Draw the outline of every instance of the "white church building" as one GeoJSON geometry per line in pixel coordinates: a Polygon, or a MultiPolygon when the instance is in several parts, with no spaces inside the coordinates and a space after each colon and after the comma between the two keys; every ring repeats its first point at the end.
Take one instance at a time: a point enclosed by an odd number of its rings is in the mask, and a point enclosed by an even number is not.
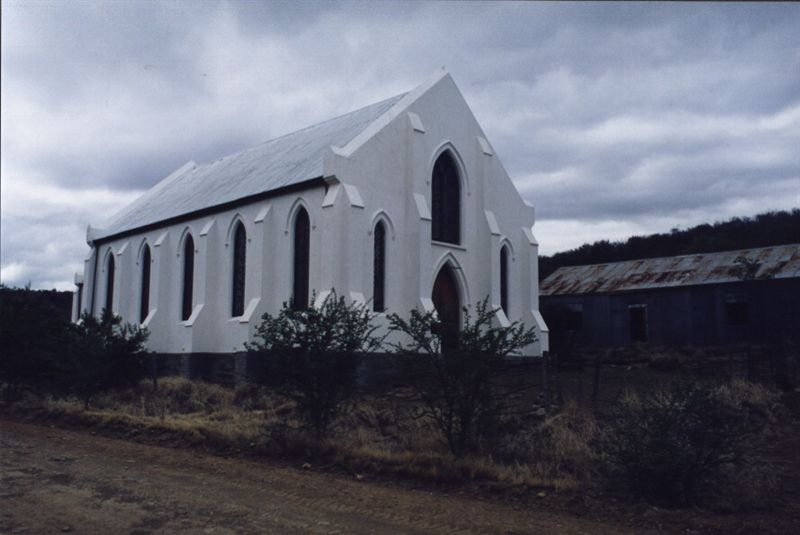
{"type": "Polygon", "coordinates": [[[89,226],[86,239],[91,249],[82,274],[76,274],[73,318],[84,312],[98,315],[107,307],[127,321],[149,327],[148,349],[164,354],[234,353],[243,351],[265,311],[276,314],[285,302],[307,307],[315,294],[317,305],[333,290],[353,301],[369,303],[379,325],[387,326],[386,313],[408,314],[411,309],[434,310],[451,325],[462,321],[461,309],[487,297],[496,308],[496,324],[518,320],[536,329],[539,341],[525,351],[526,356],[538,356],[548,348],[548,331],[539,309],[537,242],[533,234],[534,208],[523,201],[450,75],[442,71],[416,89],[206,164],[186,163],[100,227],[89,226]]]}

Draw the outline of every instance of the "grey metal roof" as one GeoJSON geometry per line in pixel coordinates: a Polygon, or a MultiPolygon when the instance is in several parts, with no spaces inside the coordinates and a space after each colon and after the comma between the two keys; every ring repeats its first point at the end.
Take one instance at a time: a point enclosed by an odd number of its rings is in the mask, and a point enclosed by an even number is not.
{"type": "Polygon", "coordinates": [[[402,94],[338,117],[274,139],[210,163],[200,165],[190,162],[162,180],[136,200],[112,217],[102,228],[93,229],[91,239],[96,240],[262,193],[271,191],[322,176],[324,154],[331,145],[344,146],[406,95],[402,94]]]}
{"type": "Polygon", "coordinates": [[[580,266],[561,267],[539,284],[541,296],[615,292],[740,281],[741,277],[735,270],[742,265],[736,261],[742,256],[749,261],[758,263],[758,269],[755,273],[755,279],[772,278],[779,279],[800,277],[800,244],[787,245],[714,253],[634,260],[621,262],[580,266]]]}

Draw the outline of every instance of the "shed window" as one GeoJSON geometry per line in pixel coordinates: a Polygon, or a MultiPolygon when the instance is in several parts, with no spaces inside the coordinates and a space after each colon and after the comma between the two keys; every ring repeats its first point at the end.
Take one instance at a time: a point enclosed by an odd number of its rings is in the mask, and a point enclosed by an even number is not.
{"type": "Polygon", "coordinates": [[[244,312],[245,290],[246,266],[246,254],[247,238],[244,226],[241,222],[238,222],[235,230],[233,244],[232,294],[232,309],[231,313],[232,317],[237,317],[242,316],[244,312]]]}
{"type": "Polygon", "coordinates": [[[193,300],[193,286],[194,264],[194,243],[191,235],[187,235],[184,243],[183,252],[183,279],[182,296],[181,319],[184,321],[188,320],[191,315],[193,300]]]}
{"type": "Polygon", "coordinates": [[[115,269],[115,261],[112,251],[108,256],[106,271],[106,284],[105,309],[109,311],[110,313],[113,312],[114,287],[115,269]]]}
{"type": "Polygon", "coordinates": [[[385,235],[386,237],[385,225],[379,221],[374,228],[373,267],[373,310],[377,312],[383,312],[385,309],[385,256],[386,252],[385,235]]]}
{"type": "Polygon", "coordinates": [[[748,324],[748,303],[743,300],[730,300],[725,303],[725,309],[727,324],[731,326],[740,326],[748,324]]]}
{"type": "Polygon", "coordinates": [[[435,163],[432,176],[432,240],[455,244],[460,244],[460,181],[457,167],[450,152],[443,152],[435,163]]]}
{"type": "Polygon", "coordinates": [[[151,271],[151,255],[149,246],[145,245],[144,250],[142,255],[141,280],[140,309],[140,323],[144,322],[149,312],[150,275],[151,271]]]}
{"type": "Polygon", "coordinates": [[[301,310],[307,308],[308,304],[309,284],[310,231],[310,223],[307,211],[301,207],[296,215],[294,227],[293,283],[293,292],[291,301],[291,305],[294,310],[301,310]]]}
{"type": "Polygon", "coordinates": [[[577,332],[582,329],[583,317],[583,305],[579,303],[577,304],[572,304],[568,305],[566,312],[565,324],[568,331],[577,332]]]}

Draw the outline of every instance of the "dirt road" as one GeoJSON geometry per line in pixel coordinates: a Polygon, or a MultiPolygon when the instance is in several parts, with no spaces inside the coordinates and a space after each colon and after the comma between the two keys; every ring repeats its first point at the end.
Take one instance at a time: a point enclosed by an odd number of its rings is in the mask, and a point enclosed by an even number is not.
{"type": "Polygon", "coordinates": [[[543,512],[516,509],[512,506],[418,490],[401,489],[341,476],[264,463],[226,459],[184,450],[160,448],[45,427],[0,421],[0,533],[178,533],[393,533],[622,533],[626,528],[543,512]]]}

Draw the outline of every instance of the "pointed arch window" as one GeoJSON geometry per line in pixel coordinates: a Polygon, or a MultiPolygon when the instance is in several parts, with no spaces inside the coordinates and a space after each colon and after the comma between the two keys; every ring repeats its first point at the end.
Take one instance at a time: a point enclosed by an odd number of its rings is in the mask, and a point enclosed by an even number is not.
{"type": "Polygon", "coordinates": [[[500,294],[501,308],[507,317],[509,312],[508,305],[508,268],[509,270],[508,261],[508,248],[504,246],[501,248],[500,255],[500,294]]]}
{"type": "Polygon", "coordinates": [[[385,311],[385,268],[386,246],[386,229],[383,222],[379,221],[375,226],[373,234],[374,239],[373,256],[373,309],[376,313],[385,311]]]}
{"type": "Polygon", "coordinates": [[[183,279],[182,290],[181,319],[184,321],[188,320],[191,315],[193,300],[194,253],[195,250],[192,235],[188,234],[184,242],[183,253],[183,279]]]}
{"type": "Polygon", "coordinates": [[[293,289],[291,305],[294,310],[301,310],[307,308],[308,304],[309,285],[310,227],[310,221],[307,211],[302,207],[300,207],[295,217],[294,229],[293,258],[293,289]]]}
{"type": "Polygon", "coordinates": [[[460,181],[457,166],[449,151],[445,151],[438,158],[435,163],[432,176],[432,240],[454,244],[460,244],[460,214],[461,210],[460,181]]]}
{"type": "Polygon", "coordinates": [[[81,318],[82,313],[82,299],[83,287],[83,283],[76,283],[77,305],[77,316],[76,320],[81,318]]]}
{"type": "Polygon", "coordinates": [[[232,309],[231,313],[232,317],[237,317],[242,316],[244,312],[245,290],[246,266],[246,257],[247,237],[245,228],[241,221],[237,223],[234,235],[233,246],[232,293],[232,309]]]}
{"type": "Polygon", "coordinates": [[[142,256],[141,279],[140,312],[140,323],[144,322],[149,312],[150,275],[151,273],[151,254],[149,245],[145,244],[142,256]]]}
{"type": "Polygon", "coordinates": [[[109,312],[113,312],[114,289],[115,267],[115,263],[113,251],[111,251],[108,256],[106,271],[106,284],[105,307],[109,312]]]}

